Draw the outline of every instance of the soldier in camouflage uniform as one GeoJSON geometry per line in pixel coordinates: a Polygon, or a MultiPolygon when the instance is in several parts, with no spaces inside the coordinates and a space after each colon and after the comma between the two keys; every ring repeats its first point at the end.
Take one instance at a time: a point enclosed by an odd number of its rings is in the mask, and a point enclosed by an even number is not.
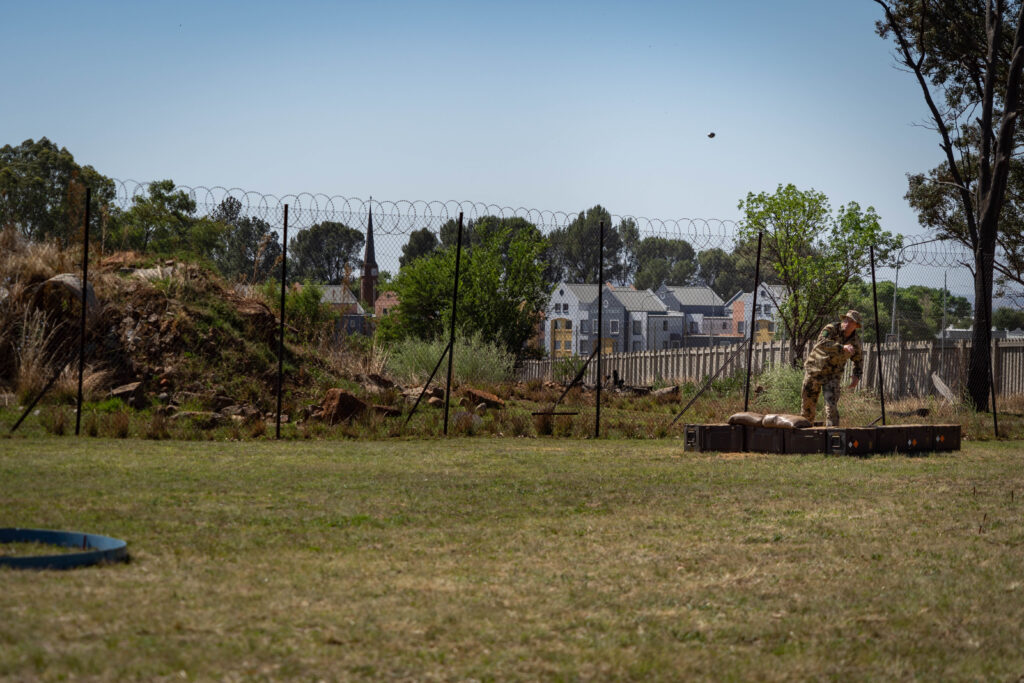
{"type": "Polygon", "coordinates": [[[838,322],[830,323],[823,328],[804,363],[805,372],[802,387],[802,415],[810,421],[814,421],[819,394],[824,392],[826,422],[827,426],[839,426],[838,402],[840,394],[840,380],[847,361],[853,360],[853,378],[849,388],[855,388],[859,383],[863,371],[862,344],[858,330],[861,326],[861,317],[858,311],[850,310],[838,322]]]}

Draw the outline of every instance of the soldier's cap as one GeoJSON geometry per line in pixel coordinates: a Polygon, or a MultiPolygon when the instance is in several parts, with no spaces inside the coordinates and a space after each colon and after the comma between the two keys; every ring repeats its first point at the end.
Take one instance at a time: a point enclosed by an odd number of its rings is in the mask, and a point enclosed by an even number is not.
{"type": "Polygon", "coordinates": [[[862,320],[861,315],[858,311],[851,309],[845,314],[841,317],[843,318],[851,320],[859,326],[862,326],[862,320]]]}

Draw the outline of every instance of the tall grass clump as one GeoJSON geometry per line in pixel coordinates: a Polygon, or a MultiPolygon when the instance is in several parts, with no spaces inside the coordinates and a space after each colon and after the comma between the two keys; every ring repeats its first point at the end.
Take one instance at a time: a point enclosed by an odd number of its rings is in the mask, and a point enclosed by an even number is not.
{"type": "Polygon", "coordinates": [[[798,412],[801,405],[801,390],[803,379],[803,371],[784,363],[775,366],[762,373],[757,379],[757,383],[762,389],[755,401],[756,406],[760,409],[783,412],[798,412]]]}
{"type": "MultiPolygon", "coordinates": [[[[472,337],[455,339],[453,377],[456,382],[475,384],[496,384],[512,379],[514,355],[499,345],[482,339],[478,334],[472,337]]],[[[420,384],[427,380],[447,345],[447,340],[424,341],[410,338],[396,343],[392,348],[388,366],[389,373],[403,383],[420,384]]],[[[438,373],[445,372],[447,359],[438,373]]]]}
{"type": "Polygon", "coordinates": [[[556,360],[553,365],[552,372],[554,381],[558,383],[567,383],[572,381],[580,371],[586,361],[586,359],[578,355],[573,355],[556,360]]]}

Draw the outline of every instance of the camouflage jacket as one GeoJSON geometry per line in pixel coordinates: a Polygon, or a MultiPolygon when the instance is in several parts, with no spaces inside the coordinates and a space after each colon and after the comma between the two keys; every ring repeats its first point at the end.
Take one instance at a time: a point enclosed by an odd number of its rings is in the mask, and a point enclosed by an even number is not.
{"type": "Polygon", "coordinates": [[[847,360],[843,350],[843,345],[850,344],[854,347],[854,354],[848,358],[853,362],[853,377],[858,378],[862,377],[863,363],[862,344],[859,331],[855,331],[850,337],[843,338],[839,321],[827,325],[823,328],[807,357],[804,364],[805,373],[822,377],[838,376],[842,373],[847,360]]]}

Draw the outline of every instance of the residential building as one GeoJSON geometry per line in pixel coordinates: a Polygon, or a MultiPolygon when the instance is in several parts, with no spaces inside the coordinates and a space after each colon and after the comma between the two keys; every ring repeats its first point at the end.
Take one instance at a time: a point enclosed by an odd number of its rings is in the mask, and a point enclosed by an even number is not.
{"type": "Polygon", "coordinates": [[[707,286],[678,286],[662,285],[655,293],[670,311],[677,311],[683,315],[681,346],[703,346],[720,343],[731,343],[736,335],[731,313],[720,296],[707,286]]]}
{"type": "MultiPolygon", "coordinates": [[[[668,308],[651,290],[637,290],[632,287],[616,287],[608,285],[609,293],[622,306],[613,308],[621,318],[622,335],[619,351],[645,351],[658,348],[658,342],[671,339],[672,331],[680,336],[682,329],[683,317],[672,316],[673,330],[669,330],[668,308]],[[662,334],[655,338],[650,335],[652,329],[662,334]]],[[[610,321],[614,319],[610,313],[611,307],[607,299],[605,318],[610,321]]],[[[608,334],[612,336],[609,327],[608,334]]]]}
{"type": "Polygon", "coordinates": [[[589,354],[596,338],[597,302],[599,289],[598,285],[567,283],[561,282],[555,287],[544,315],[544,348],[550,357],[555,358],[589,354]]]}
{"type": "Polygon", "coordinates": [[[391,314],[400,302],[396,292],[388,290],[380,293],[374,303],[374,316],[379,319],[391,314]]]}
{"type": "Polygon", "coordinates": [[[725,303],[731,314],[731,326],[734,334],[748,338],[752,316],[756,321],[754,341],[760,343],[773,341],[779,325],[778,316],[779,308],[786,299],[788,295],[783,285],[759,285],[756,309],[754,312],[753,292],[738,292],[725,303]]]}
{"type": "MultiPolygon", "coordinates": [[[[349,287],[345,285],[319,285],[323,292],[322,294],[321,301],[329,306],[336,312],[342,315],[365,315],[365,311],[349,287]]],[[[302,287],[301,283],[294,283],[293,287],[297,291],[301,291],[302,287]]]]}

